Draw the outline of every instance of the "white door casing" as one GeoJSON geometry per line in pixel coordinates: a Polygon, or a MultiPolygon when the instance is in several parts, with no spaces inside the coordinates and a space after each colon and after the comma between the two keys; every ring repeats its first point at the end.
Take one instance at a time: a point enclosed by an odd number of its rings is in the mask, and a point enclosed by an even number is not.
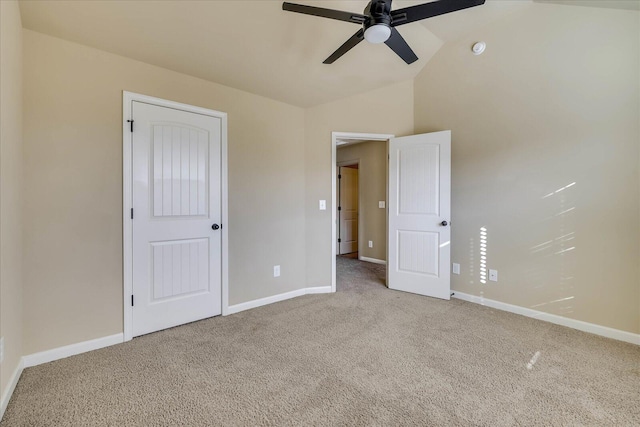
{"type": "Polygon", "coordinates": [[[359,177],[357,169],[346,167],[339,167],[339,201],[338,205],[339,209],[338,215],[340,219],[339,234],[339,254],[343,254],[352,253],[358,251],[358,209],[359,205],[358,184],[359,177]]]}
{"type": "Polygon", "coordinates": [[[388,286],[393,289],[450,300],[450,242],[451,140],[451,131],[433,133],[389,139],[389,188],[388,267],[388,286]]]}
{"type": "Polygon", "coordinates": [[[228,301],[226,258],[226,118],[225,114],[125,92],[125,119],[135,120],[128,145],[125,134],[125,216],[128,205],[133,209],[131,218],[125,218],[125,339],[220,314],[228,301]]]}

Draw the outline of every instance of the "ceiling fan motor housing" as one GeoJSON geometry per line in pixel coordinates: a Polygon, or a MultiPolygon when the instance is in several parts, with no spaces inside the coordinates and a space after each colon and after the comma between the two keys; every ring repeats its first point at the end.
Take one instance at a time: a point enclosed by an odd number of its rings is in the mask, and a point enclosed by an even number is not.
{"type": "Polygon", "coordinates": [[[384,0],[373,0],[368,4],[363,13],[364,15],[368,15],[369,19],[366,20],[363,25],[365,30],[370,27],[374,25],[384,25],[390,27],[391,25],[391,2],[384,0]]]}
{"type": "Polygon", "coordinates": [[[391,22],[390,7],[391,1],[385,0],[372,0],[367,6],[363,12],[368,15],[363,23],[364,37],[368,42],[375,44],[387,42],[391,35],[391,22]]]}

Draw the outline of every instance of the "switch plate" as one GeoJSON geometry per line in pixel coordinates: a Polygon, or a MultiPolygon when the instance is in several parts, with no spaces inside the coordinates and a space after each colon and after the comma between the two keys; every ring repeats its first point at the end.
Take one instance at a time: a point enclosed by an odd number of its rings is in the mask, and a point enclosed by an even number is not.
{"type": "Polygon", "coordinates": [[[459,275],[460,273],[460,264],[458,263],[453,263],[452,270],[453,274],[455,274],[459,275]]]}
{"type": "Polygon", "coordinates": [[[498,280],[498,274],[497,270],[489,269],[489,280],[492,281],[497,282],[498,280]]]}
{"type": "Polygon", "coordinates": [[[326,200],[319,200],[319,210],[326,210],[326,200]]]}
{"type": "Polygon", "coordinates": [[[273,277],[279,277],[280,275],[280,265],[277,265],[273,267],[273,277]]]}
{"type": "Polygon", "coordinates": [[[381,209],[385,208],[386,204],[386,202],[384,201],[380,201],[378,202],[379,204],[379,208],[383,208],[381,209]]]}
{"type": "Polygon", "coordinates": [[[373,241],[368,241],[368,246],[369,248],[373,248],[373,241]]]}

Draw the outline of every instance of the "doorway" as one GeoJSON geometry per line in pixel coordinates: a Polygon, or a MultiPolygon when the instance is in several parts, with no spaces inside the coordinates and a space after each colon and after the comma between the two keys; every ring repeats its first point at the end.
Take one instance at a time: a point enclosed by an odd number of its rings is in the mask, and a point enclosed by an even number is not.
{"type": "MultiPolygon", "coordinates": [[[[386,284],[388,288],[449,300],[450,293],[451,208],[450,204],[451,182],[451,130],[396,138],[392,135],[382,134],[332,133],[332,200],[335,207],[337,200],[337,181],[336,177],[338,148],[370,141],[385,143],[387,151],[385,161],[386,189],[385,200],[378,200],[379,208],[384,208],[386,229],[385,255],[386,265],[386,284]]],[[[338,223],[335,208],[333,212],[332,233],[334,241],[332,247],[332,291],[336,290],[337,277],[336,256],[338,251],[336,230],[338,223]]],[[[366,240],[370,247],[371,241],[367,238],[363,239],[361,234],[359,240],[361,244],[366,240]]],[[[362,163],[360,163],[360,182],[362,182],[362,163]]],[[[366,261],[359,252],[359,260],[366,261]]],[[[360,216],[364,213],[361,207],[360,216]]]]}
{"type": "MultiPolygon", "coordinates": [[[[383,134],[346,133],[333,132],[332,157],[333,176],[332,191],[332,204],[336,207],[333,211],[332,226],[333,245],[332,258],[332,290],[336,291],[337,275],[337,267],[336,258],[341,252],[339,239],[340,217],[338,208],[340,204],[340,184],[338,176],[341,169],[350,165],[358,164],[358,186],[357,257],[351,255],[351,257],[361,261],[386,265],[386,226],[387,222],[386,201],[388,191],[386,187],[387,175],[387,163],[388,151],[387,147],[388,141],[393,135],[383,134]],[[361,159],[362,155],[353,150],[362,144],[375,144],[377,149],[382,151],[381,159],[373,164],[370,158],[361,159]],[[383,187],[368,197],[367,206],[363,206],[363,194],[371,191],[370,182],[372,175],[377,176],[383,187]],[[364,220],[381,215],[377,222],[375,234],[365,232],[364,220]],[[339,148],[344,155],[339,155],[339,148]],[[375,250],[377,255],[372,256],[375,250]],[[379,207],[382,202],[384,207],[379,207]],[[371,170],[373,165],[373,174],[371,170]]],[[[371,230],[371,225],[367,224],[371,230]]]]}

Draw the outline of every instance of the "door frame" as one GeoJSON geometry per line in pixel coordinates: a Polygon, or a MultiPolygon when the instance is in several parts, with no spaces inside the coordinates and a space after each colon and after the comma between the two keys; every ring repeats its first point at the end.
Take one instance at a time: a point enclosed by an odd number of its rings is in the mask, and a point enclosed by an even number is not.
{"type": "MultiPolygon", "coordinates": [[[[357,249],[360,253],[361,233],[362,229],[360,221],[361,215],[360,217],[361,199],[360,201],[361,190],[359,164],[360,163],[359,159],[357,160],[352,160],[341,162],[337,162],[336,167],[336,175],[338,167],[346,167],[354,165],[358,165],[358,214],[358,245],[357,249]]],[[[338,215],[336,212],[336,231],[338,230],[339,224],[338,215]]],[[[337,209],[338,203],[338,194],[336,193],[336,203],[333,209],[337,209]]],[[[336,241],[336,255],[338,252],[338,245],[336,241]]],[[[337,187],[337,181],[336,184],[336,191],[338,190],[337,187]]]]}
{"type": "MultiPolygon", "coordinates": [[[[331,232],[332,237],[331,252],[331,291],[336,293],[336,267],[337,245],[337,217],[336,213],[337,193],[337,147],[366,141],[386,141],[388,151],[388,140],[396,136],[392,134],[358,133],[348,132],[332,132],[332,148],[331,159],[332,169],[331,173],[332,185],[332,209],[331,232]]],[[[387,205],[387,228],[388,226],[388,202],[387,205]]],[[[360,244],[360,231],[359,229],[359,246],[360,244]]],[[[388,250],[388,241],[387,243],[387,252],[388,250]]]]}
{"type": "Polygon", "coordinates": [[[123,91],[123,233],[123,325],[124,341],[130,341],[133,337],[132,319],[133,315],[133,308],[131,304],[131,298],[133,286],[133,232],[131,214],[133,203],[133,151],[131,124],[127,121],[132,119],[132,102],[136,101],[149,104],[217,118],[221,120],[221,222],[222,226],[221,249],[221,286],[222,316],[229,315],[228,293],[228,214],[228,193],[227,134],[227,117],[226,113],[127,91],[123,91]]]}

